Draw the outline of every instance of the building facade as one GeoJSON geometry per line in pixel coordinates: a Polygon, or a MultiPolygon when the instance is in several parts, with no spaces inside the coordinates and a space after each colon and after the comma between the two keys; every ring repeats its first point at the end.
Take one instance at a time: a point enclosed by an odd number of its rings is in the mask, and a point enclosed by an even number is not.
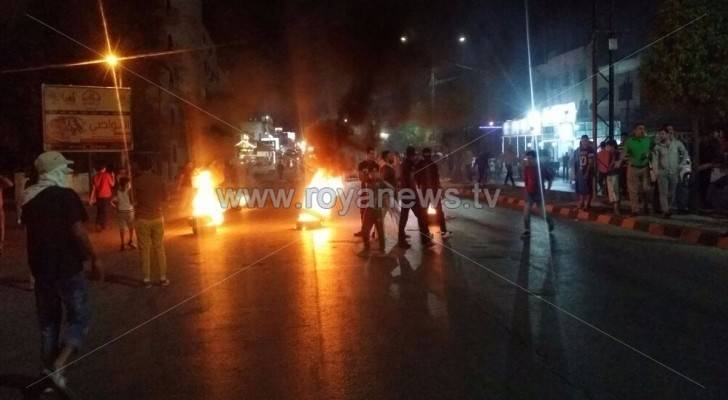
{"type": "MultiPolygon", "coordinates": [[[[581,135],[592,137],[592,76],[591,71],[592,59],[591,46],[581,46],[566,52],[548,57],[545,63],[535,66],[533,70],[535,109],[525,113],[522,118],[504,123],[503,148],[513,146],[515,151],[519,153],[534,146],[537,136],[539,145],[546,155],[554,159],[577,147],[581,135]]],[[[615,92],[615,137],[618,141],[621,133],[629,131],[631,125],[642,118],[639,71],[640,63],[639,55],[614,64],[615,92]]],[[[597,98],[602,99],[598,104],[598,114],[606,119],[608,115],[608,82],[600,75],[608,76],[608,65],[599,67],[597,98]]],[[[601,142],[608,137],[609,129],[607,122],[599,120],[597,124],[597,141],[601,142]]]]}
{"type": "Polygon", "coordinates": [[[156,83],[163,87],[149,86],[146,92],[146,100],[153,111],[152,118],[156,119],[157,130],[154,134],[158,136],[153,145],[159,154],[158,160],[161,174],[168,179],[174,179],[184,164],[190,160],[202,162],[206,156],[198,152],[204,147],[202,135],[207,135],[209,118],[195,108],[204,108],[209,98],[223,87],[224,77],[217,62],[217,55],[211,38],[202,21],[202,5],[200,0],[163,0],[163,4],[158,4],[157,8],[161,22],[157,39],[158,47],[166,51],[198,49],[194,51],[161,57],[156,71],[157,75],[156,83]]]}

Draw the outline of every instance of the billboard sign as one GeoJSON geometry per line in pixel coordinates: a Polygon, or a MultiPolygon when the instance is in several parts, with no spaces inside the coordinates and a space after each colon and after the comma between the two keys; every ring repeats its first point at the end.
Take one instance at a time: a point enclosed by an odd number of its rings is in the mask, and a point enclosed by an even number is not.
{"type": "Polygon", "coordinates": [[[53,85],[43,84],[42,89],[43,123],[44,150],[90,152],[115,151],[131,150],[133,146],[131,131],[131,88],[119,88],[117,97],[117,89],[112,87],[53,85]]]}

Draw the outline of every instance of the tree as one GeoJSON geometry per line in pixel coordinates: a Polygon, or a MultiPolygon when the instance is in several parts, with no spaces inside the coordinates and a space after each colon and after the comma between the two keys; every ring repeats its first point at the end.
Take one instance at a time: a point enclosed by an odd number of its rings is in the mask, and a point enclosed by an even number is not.
{"type": "Polygon", "coordinates": [[[728,3],[724,0],[666,0],[662,5],[653,28],[652,39],[657,40],[673,32],[677,32],[651,46],[641,69],[643,92],[649,105],[678,116],[686,117],[691,120],[693,132],[695,136],[694,144],[697,158],[699,145],[698,141],[701,125],[723,123],[728,115],[728,3]]]}
{"type": "Polygon", "coordinates": [[[391,149],[397,151],[404,151],[409,146],[421,147],[427,145],[427,131],[424,127],[413,122],[409,122],[402,125],[394,131],[387,141],[386,146],[391,149]]]}

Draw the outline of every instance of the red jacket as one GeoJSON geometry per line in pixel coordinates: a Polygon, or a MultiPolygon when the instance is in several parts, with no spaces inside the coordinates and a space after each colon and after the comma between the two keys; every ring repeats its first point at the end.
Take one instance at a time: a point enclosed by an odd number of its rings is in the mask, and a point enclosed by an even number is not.
{"type": "Polygon", "coordinates": [[[532,165],[528,165],[524,167],[523,174],[524,184],[526,192],[530,194],[534,194],[539,192],[538,181],[538,172],[536,166],[532,165]]]}

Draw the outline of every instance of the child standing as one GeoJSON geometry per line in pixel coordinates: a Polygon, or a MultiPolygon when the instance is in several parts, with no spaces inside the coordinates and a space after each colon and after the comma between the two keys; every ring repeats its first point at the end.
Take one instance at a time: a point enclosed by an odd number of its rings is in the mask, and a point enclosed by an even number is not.
{"type": "Polygon", "coordinates": [[[613,207],[614,213],[616,215],[620,215],[620,186],[619,182],[621,169],[621,163],[619,159],[619,154],[617,150],[618,146],[616,140],[608,140],[604,151],[608,156],[602,156],[608,167],[606,173],[606,185],[608,200],[613,207]]]}
{"type": "Polygon", "coordinates": [[[125,243],[130,249],[135,249],[136,247],[133,242],[134,232],[134,209],[131,197],[131,192],[130,181],[128,177],[123,177],[119,180],[119,184],[111,202],[112,206],[116,208],[117,212],[117,218],[121,243],[120,246],[120,251],[125,251],[125,243]],[[129,231],[129,238],[128,242],[125,242],[125,231],[129,231]]]}
{"type": "Polygon", "coordinates": [[[522,237],[526,238],[530,236],[530,222],[531,210],[535,204],[544,214],[548,225],[549,232],[553,231],[554,227],[554,223],[543,206],[541,196],[542,187],[539,181],[539,173],[537,167],[535,151],[530,150],[526,152],[525,165],[523,171],[523,175],[525,190],[524,221],[524,232],[522,237]]]}

